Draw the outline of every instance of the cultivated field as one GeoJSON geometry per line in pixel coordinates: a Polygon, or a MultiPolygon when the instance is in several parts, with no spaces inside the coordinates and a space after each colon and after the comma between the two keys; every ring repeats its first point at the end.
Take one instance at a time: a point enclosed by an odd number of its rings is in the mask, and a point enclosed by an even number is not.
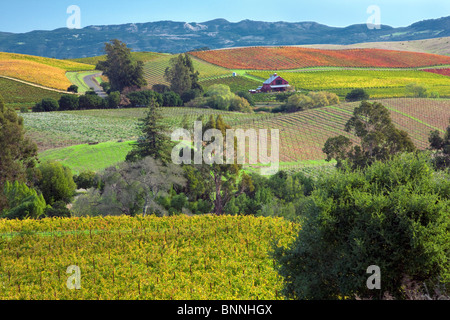
{"type": "Polygon", "coordinates": [[[280,246],[290,243],[300,227],[281,218],[260,218],[240,216],[227,216],[219,217],[206,215],[194,217],[178,216],[159,218],[152,216],[144,217],[125,217],[53,219],[16,221],[0,220],[0,285],[1,299],[52,300],[74,299],[87,300],[155,299],[196,300],[216,299],[221,300],[270,300],[282,297],[278,294],[282,287],[282,278],[273,270],[273,262],[268,253],[274,240],[280,240],[280,246]],[[65,272],[69,266],[78,266],[81,272],[81,290],[70,290],[66,287],[69,275],[65,272]]]}
{"type": "MultiPolygon", "coordinates": [[[[372,98],[397,97],[404,97],[410,95],[404,88],[409,84],[415,83],[424,85],[428,88],[429,92],[437,92],[443,97],[450,97],[450,77],[439,74],[415,70],[373,70],[357,69],[355,70],[334,70],[322,71],[300,72],[282,72],[278,74],[288,81],[296,90],[319,91],[329,91],[334,92],[341,96],[344,96],[353,89],[358,88],[367,89],[372,98]]],[[[248,74],[264,79],[267,79],[274,73],[266,71],[252,71],[248,74]]]]}
{"type": "Polygon", "coordinates": [[[0,75],[6,76],[25,81],[42,86],[61,90],[65,90],[72,84],[66,76],[66,72],[72,71],[93,70],[93,66],[70,61],[53,59],[26,55],[5,53],[0,53],[0,75]]]}
{"type": "MultiPolygon", "coordinates": [[[[145,109],[120,109],[116,110],[97,110],[45,113],[24,114],[25,124],[29,135],[37,142],[43,159],[61,161],[77,172],[84,166],[96,171],[103,169],[124,159],[130,148],[127,142],[136,140],[140,132],[135,124],[145,115],[145,109]],[[88,146],[88,142],[100,142],[99,146],[88,146]]],[[[208,119],[209,115],[221,115],[233,128],[280,129],[280,156],[281,168],[299,164],[324,164],[325,154],[321,151],[327,139],[341,134],[353,139],[351,135],[344,131],[345,124],[352,115],[353,110],[359,103],[347,103],[289,114],[277,114],[265,113],[243,114],[207,109],[175,108],[162,108],[165,123],[173,129],[180,127],[184,116],[192,123],[202,114],[208,119]]],[[[397,127],[408,132],[417,147],[424,150],[428,147],[428,136],[431,130],[445,131],[450,115],[450,99],[436,99],[400,98],[402,99],[385,99],[377,100],[388,108],[397,127]]]]}
{"type": "Polygon", "coordinates": [[[326,50],[292,47],[249,47],[244,48],[191,52],[191,54],[210,63],[226,68],[231,69],[268,70],[282,70],[303,68],[310,67],[322,67],[326,66],[335,67],[366,67],[389,68],[412,68],[450,64],[450,57],[432,54],[386,50],[374,49],[330,50],[326,50]]]}
{"type": "MultiPolygon", "coordinates": [[[[308,110],[290,114],[285,114],[255,122],[239,125],[240,128],[280,129],[280,160],[282,166],[301,161],[323,161],[327,156],[321,151],[328,138],[340,135],[346,136],[357,143],[354,136],[344,131],[345,124],[351,118],[354,108],[359,105],[359,101],[351,103],[342,103],[338,105],[308,110]]],[[[407,132],[417,147],[423,150],[429,146],[428,138],[430,131],[437,130],[443,133],[448,124],[448,120],[450,116],[450,100],[438,100],[406,98],[402,99],[388,99],[376,100],[386,106],[391,112],[391,116],[396,127],[407,132]]]]}
{"type": "MultiPolygon", "coordinates": [[[[168,84],[164,77],[164,73],[167,67],[169,67],[169,60],[177,55],[166,55],[145,63],[144,69],[145,77],[148,83],[149,88],[150,87],[155,84],[168,84]]],[[[211,64],[193,57],[193,61],[195,70],[199,72],[199,79],[202,80],[213,79],[224,76],[231,76],[233,71],[211,64]]]]}
{"type": "Polygon", "coordinates": [[[44,98],[52,98],[56,100],[60,99],[61,93],[56,92],[44,89],[21,83],[20,82],[3,78],[0,77],[0,95],[4,98],[6,105],[19,109],[23,106],[29,108],[33,107],[36,103],[40,101],[44,98]]]}

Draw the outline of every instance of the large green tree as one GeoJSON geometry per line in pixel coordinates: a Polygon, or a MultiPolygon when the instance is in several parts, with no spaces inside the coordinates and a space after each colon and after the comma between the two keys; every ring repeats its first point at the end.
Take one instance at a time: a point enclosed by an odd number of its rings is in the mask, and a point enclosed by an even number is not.
{"type": "Polygon", "coordinates": [[[171,84],[170,89],[181,96],[186,93],[192,90],[202,92],[203,90],[201,86],[198,82],[199,72],[195,70],[194,65],[192,60],[188,54],[181,54],[170,60],[170,66],[166,68],[165,73],[165,79],[171,84]]]}
{"type": "Polygon", "coordinates": [[[211,155],[210,163],[192,164],[201,174],[206,184],[212,186],[213,190],[209,190],[210,196],[214,206],[214,214],[219,215],[226,214],[225,209],[228,202],[247,192],[253,192],[254,188],[251,177],[244,172],[242,164],[238,163],[236,154],[237,144],[237,140],[235,137],[233,146],[235,155],[234,162],[230,164],[226,163],[218,163],[216,156],[223,157],[227,152],[226,134],[227,129],[231,129],[231,127],[225,123],[220,115],[216,119],[211,115],[209,121],[201,128],[203,129],[202,136],[204,136],[207,130],[214,129],[221,133],[221,136],[212,136],[211,141],[203,143],[201,147],[204,155],[203,160],[205,159],[205,155],[211,155]],[[217,145],[222,145],[222,152],[218,151],[217,145]],[[224,139],[221,142],[220,138],[224,139]]]}
{"type": "Polygon", "coordinates": [[[99,61],[96,67],[96,69],[103,71],[103,74],[107,76],[111,85],[111,91],[117,91],[122,92],[125,87],[136,87],[140,88],[148,84],[147,83],[144,77],[143,68],[143,62],[134,60],[131,54],[131,49],[128,48],[126,44],[116,39],[115,39],[105,44],[105,52],[107,53],[107,57],[106,61],[99,61]]]}
{"type": "Polygon", "coordinates": [[[6,205],[5,197],[1,194],[6,181],[15,181],[26,182],[26,170],[35,167],[37,157],[37,145],[25,136],[25,132],[23,120],[12,108],[8,108],[4,103],[3,97],[0,94],[0,181],[0,212],[6,205]]]}
{"type": "Polygon", "coordinates": [[[336,159],[339,167],[343,160],[348,160],[353,168],[364,168],[371,164],[377,160],[385,161],[395,154],[403,152],[411,152],[415,150],[415,146],[405,131],[397,129],[393,123],[390,116],[389,110],[380,103],[376,102],[372,103],[363,100],[360,106],[355,108],[353,115],[345,125],[345,131],[352,133],[359,139],[359,144],[354,145],[350,139],[342,135],[328,139],[324,146],[323,151],[327,156],[327,161],[336,159]]]}
{"type": "Polygon", "coordinates": [[[170,138],[168,135],[168,129],[162,121],[162,117],[160,113],[161,108],[154,97],[153,97],[150,102],[146,116],[142,119],[140,119],[139,128],[142,134],[134,144],[132,149],[128,154],[126,158],[126,162],[133,162],[148,157],[161,160],[164,163],[170,162],[171,156],[171,143],[170,138]]]}

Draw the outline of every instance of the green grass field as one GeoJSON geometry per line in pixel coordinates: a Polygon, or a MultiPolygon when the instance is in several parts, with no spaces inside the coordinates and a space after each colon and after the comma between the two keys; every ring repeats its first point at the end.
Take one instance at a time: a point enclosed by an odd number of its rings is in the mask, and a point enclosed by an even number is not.
{"type": "Polygon", "coordinates": [[[41,162],[50,161],[56,161],[60,162],[71,169],[74,174],[78,174],[84,171],[89,170],[97,172],[121,162],[125,161],[125,157],[132,148],[131,141],[127,142],[108,142],[100,143],[97,145],[78,145],[62,148],[48,150],[39,154],[39,158],[41,162]]]}
{"type": "Polygon", "coordinates": [[[281,218],[259,218],[251,216],[214,216],[206,215],[190,217],[181,215],[161,218],[153,216],[141,217],[95,217],[60,219],[26,220],[0,220],[0,241],[1,251],[0,278],[1,298],[9,300],[98,300],[167,300],[171,299],[180,300],[268,300],[281,299],[282,279],[273,268],[273,261],[269,255],[272,242],[279,240],[279,245],[286,245],[292,242],[300,227],[281,218]],[[69,290],[67,284],[69,276],[66,272],[69,266],[77,266],[80,270],[80,290],[69,290]]]}

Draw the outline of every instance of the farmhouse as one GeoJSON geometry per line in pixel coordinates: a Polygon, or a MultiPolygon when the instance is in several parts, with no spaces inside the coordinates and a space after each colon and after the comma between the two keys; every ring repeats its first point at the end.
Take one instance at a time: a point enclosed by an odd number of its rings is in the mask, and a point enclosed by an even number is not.
{"type": "Polygon", "coordinates": [[[285,91],[290,87],[289,82],[276,74],[278,73],[274,73],[271,77],[264,82],[262,86],[259,87],[255,90],[250,90],[251,93],[262,92],[271,92],[275,91],[279,92],[281,91],[285,91]]]}

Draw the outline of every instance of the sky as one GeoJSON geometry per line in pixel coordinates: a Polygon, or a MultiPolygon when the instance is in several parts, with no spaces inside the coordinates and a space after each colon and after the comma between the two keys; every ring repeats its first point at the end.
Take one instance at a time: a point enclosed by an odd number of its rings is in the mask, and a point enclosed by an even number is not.
{"type": "Polygon", "coordinates": [[[355,24],[366,23],[373,12],[368,13],[367,8],[374,5],[379,8],[381,24],[397,27],[404,27],[421,20],[438,18],[450,15],[450,0],[290,0],[208,0],[129,0],[125,1],[105,0],[2,0],[0,15],[0,31],[7,32],[21,33],[36,30],[51,30],[67,27],[67,20],[72,15],[67,13],[67,8],[72,5],[77,5],[80,9],[81,28],[92,25],[101,25],[149,22],[167,20],[190,22],[203,22],[219,18],[223,18],[234,23],[246,19],[271,22],[278,21],[296,22],[307,21],[313,21],[330,26],[343,27],[355,24]]]}

